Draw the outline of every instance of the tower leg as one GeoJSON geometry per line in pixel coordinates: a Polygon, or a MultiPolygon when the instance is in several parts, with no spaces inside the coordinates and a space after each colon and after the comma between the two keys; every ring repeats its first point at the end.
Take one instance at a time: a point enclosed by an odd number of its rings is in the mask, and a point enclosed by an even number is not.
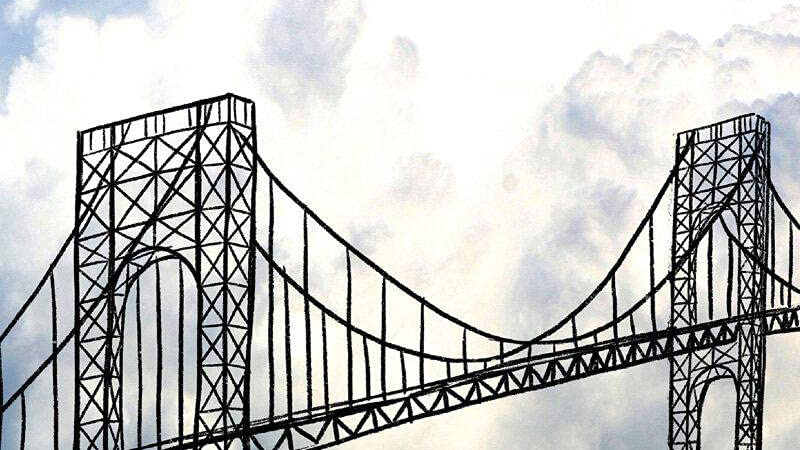
{"type": "Polygon", "coordinates": [[[738,339],[739,349],[737,396],[735,450],[760,450],[762,446],[763,406],[765,355],[765,337],[761,335],[753,324],[743,325],[741,333],[738,339]]]}
{"type": "Polygon", "coordinates": [[[699,448],[700,437],[699,418],[700,411],[696,395],[693,389],[695,371],[692,366],[695,358],[693,354],[684,354],[670,359],[670,390],[669,401],[670,411],[669,434],[669,450],[685,450],[699,448]]]}
{"type": "MultiPolygon", "coordinates": [[[[679,168],[675,181],[673,220],[671,325],[677,329],[698,325],[697,308],[698,300],[696,255],[698,243],[707,236],[716,221],[722,220],[722,212],[729,213],[735,224],[735,237],[747,251],[764,263],[767,259],[767,223],[770,199],[767,194],[769,139],[769,125],[761,117],[749,115],[681,133],[676,139],[676,162],[679,168]]],[[[727,317],[737,319],[735,341],[670,357],[669,444],[671,450],[701,449],[701,416],[704,396],[709,384],[721,378],[733,378],[737,391],[735,450],[761,450],[765,339],[755,320],[746,318],[765,310],[765,284],[760,266],[739,252],[735,281],[729,274],[728,287],[737,286],[735,307],[727,298],[727,317]]],[[[713,310],[713,297],[708,293],[700,296],[709,301],[709,311],[713,310]]],[[[709,312],[709,320],[716,318],[709,312]]]]}
{"type": "Polygon", "coordinates": [[[752,339],[742,331],[736,341],[724,347],[719,347],[676,356],[670,359],[670,403],[669,450],[699,450],[701,446],[701,419],[705,393],[712,382],[723,379],[733,379],[737,392],[734,446],[735,450],[760,450],[763,412],[763,336],[752,335],[755,346],[743,345],[752,339]]]}

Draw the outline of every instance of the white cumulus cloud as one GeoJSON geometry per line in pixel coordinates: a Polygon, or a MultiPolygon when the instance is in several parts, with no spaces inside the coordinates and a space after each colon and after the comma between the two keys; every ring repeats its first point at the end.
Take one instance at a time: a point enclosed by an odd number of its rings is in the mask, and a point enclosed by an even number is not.
{"type": "Polygon", "coordinates": [[[5,17],[8,22],[14,24],[26,19],[33,15],[36,11],[40,2],[39,0],[14,0],[5,6],[5,17]]]}
{"type": "MultiPolygon", "coordinates": [[[[211,2],[153,1],[145,12],[94,19],[83,15],[42,11],[36,20],[35,49],[14,65],[0,121],[0,225],[5,232],[1,238],[0,285],[9,310],[24,297],[71,226],[76,131],[102,122],[230,91],[255,99],[259,108],[259,152],[284,180],[320,214],[403,280],[441,307],[490,330],[522,337],[534,335],[576,304],[607,269],[642,215],[672,164],[674,132],[746,112],[759,112],[772,121],[774,177],[791,204],[800,206],[800,184],[794,178],[800,158],[800,9],[787,6],[761,22],[727,12],[709,27],[679,15],[659,18],[641,12],[641,28],[620,28],[619,37],[604,23],[579,14],[567,28],[547,20],[538,27],[529,26],[530,11],[464,9],[463,16],[436,9],[430,16],[392,6],[338,0],[321,2],[246,2],[233,7],[211,2]],[[599,39],[578,40],[570,30],[579,26],[599,39]]],[[[350,449],[390,444],[405,448],[651,448],[665,445],[667,377],[662,363],[571,385],[557,391],[534,393],[421,422],[349,444],[350,449]]],[[[786,414],[796,396],[775,394],[783,382],[769,370],[766,447],[800,438],[800,419],[786,414]]],[[[20,21],[36,12],[36,2],[16,2],[5,7],[8,21],[20,21]]],[[[768,367],[778,358],[791,360],[786,339],[770,348],[768,367]]],[[[552,17],[572,17],[553,6],[552,17]]]]}

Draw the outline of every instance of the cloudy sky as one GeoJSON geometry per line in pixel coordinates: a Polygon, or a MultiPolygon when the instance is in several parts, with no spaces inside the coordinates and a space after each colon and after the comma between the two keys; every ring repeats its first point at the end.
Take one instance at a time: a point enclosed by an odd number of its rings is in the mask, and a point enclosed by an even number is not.
{"type": "MultiPolygon", "coordinates": [[[[75,167],[75,131],[119,118],[231,91],[257,101],[260,153],[277,174],[314,210],[396,276],[446,310],[487,329],[516,337],[533,336],[575,305],[607,269],[644,212],[672,164],[674,132],[743,113],[758,112],[772,122],[773,178],[794,210],[800,209],[800,185],[793,176],[800,166],[800,8],[771,1],[675,2],[647,6],[644,2],[518,2],[501,7],[479,2],[406,2],[277,0],[249,2],[108,1],[96,6],[87,1],[6,0],[0,9],[0,294],[8,305],[27,295],[71,228],[75,167]]],[[[349,445],[345,448],[490,448],[619,449],[664,448],[667,426],[667,365],[659,363],[575,383],[556,390],[532,393],[405,426],[349,445]]],[[[789,336],[769,340],[765,449],[784,449],[800,440],[800,396],[790,392],[800,360],[793,350],[800,339],[789,336]]],[[[704,414],[705,448],[729,448],[732,437],[733,386],[723,382],[713,387],[704,414]]]]}

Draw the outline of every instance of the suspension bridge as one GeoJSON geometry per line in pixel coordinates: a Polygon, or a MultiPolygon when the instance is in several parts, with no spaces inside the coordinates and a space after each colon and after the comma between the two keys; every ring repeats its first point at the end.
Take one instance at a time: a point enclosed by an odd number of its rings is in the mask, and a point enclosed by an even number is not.
{"type": "Polygon", "coordinates": [[[736,389],[735,449],[761,449],[767,335],[799,331],[800,290],[794,283],[794,235],[800,226],[770,179],[770,124],[753,113],[676,134],[675,163],[623,250],[596,287],[559,321],[533,338],[517,339],[486,331],[452,316],[398,280],[336,232],[277,178],[257,150],[255,103],[246,98],[229,94],[78,131],[75,218],[72,231],[31,293],[4,322],[0,339],[0,448],[73,449],[309,449],[329,447],[410,422],[490,401],[655,361],[669,362],[668,449],[700,448],[700,419],[706,388],[716,380],[732,378],[736,389]]]}

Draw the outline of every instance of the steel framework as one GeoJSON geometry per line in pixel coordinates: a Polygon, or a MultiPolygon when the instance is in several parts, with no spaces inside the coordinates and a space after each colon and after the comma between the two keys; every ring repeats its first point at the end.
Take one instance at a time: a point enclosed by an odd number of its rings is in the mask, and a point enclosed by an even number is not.
{"type": "Polygon", "coordinates": [[[413,421],[500,398],[654,361],[669,361],[669,448],[700,449],[702,401],[711,382],[730,377],[737,389],[735,449],[761,449],[766,335],[800,331],[800,307],[791,303],[800,290],[794,283],[794,235],[800,223],[782,200],[770,178],[770,123],[752,113],[677,134],[675,163],[653,201],[608,272],[575,308],[547,329],[528,339],[512,338],[485,331],[447,313],[398,280],[326,223],[276,176],[257,152],[255,105],[249,100],[229,94],[79,131],[74,228],[38,285],[0,333],[0,447],[16,437],[14,445],[73,449],[218,448],[296,449],[324,448],[413,421]],[[34,356],[14,354],[17,331],[40,327],[42,306],[50,311],[43,358],[17,386],[4,383],[3,368],[34,356]],[[156,322],[155,402],[143,413],[142,319],[156,322]],[[125,311],[134,307],[138,353],[137,382],[124,379],[125,311]],[[162,292],[161,262],[178,262],[177,325],[162,318],[173,299],[162,292]],[[155,269],[155,318],[141,314],[141,274],[155,269]],[[132,419],[122,391],[137,387],[138,411],[132,419]],[[45,421],[26,406],[32,400],[54,405],[45,421]],[[63,364],[73,364],[74,393],[64,393],[63,364]],[[195,339],[196,358],[187,363],[185,338],[195,339]],[[185,293],[195,290],[197,311],[185,309],[185,293]],[[74,317],[68,326],[59,325],[59,317],[74,306],[74,317]],[[258,234],[255,215],[266,213],[264,235],[258,234]],[[135,426],[136,444],[125,443],[126,428],[135,426]],[[178,349],[163,343],[174,328],[178,349]],[[29,432],[53,428],[52,441],[46,436],[29,432]],[[184,426],[184,409],[191,411],[191,426],[184,426]],[[65,399],[74,401],[74,408],[58,407],[65,399]],[[164,398],[177,398],[177,409],[164,402],[164,398]],[[662,228],[671,232],[668,240],[655,232],[662,228]],[[72,435],[59,425],[72,423],[72,435]],[[185,321],[196,317],[196,330],[185,321]],[[176,382],[163,376],[176,371],[176,382]]]}
{"type": "MultiPolygon", "coordinates": [[[[672,260],[675,273],[672,283],[671,325],[680,329],[698,324],[697,252],[694,244],[713,230],[713,219],[723,212],[729,212],[734,220],[736,238],[756,259],[743,258],[738,251],[738,264],[735,284],[738,289],[734,300],[729,288],[726,314],[752,316],[764,311],[766,295],[764,276],[757,263],[766,264],[768,228],[769,125],[761,116],[749,115],[678,134],[676,145],[676,162],[679,170],[675,183],[672,260]],[[726,198],[733,200],[724,204],[726,198]]],[[[749,449],[760,448],[762,414],[765,337],[754,318],[740,321],[735,342],[670,357],[670,433],[669,444],[671,449],[686,450],[700,448],[700,416],[703,398],[710,382],[723,378],[732,378],[737,386],[736,448],[749,449]]],[[[708,285],[707,296],[713,296],[713,286],[708,285]]],[[[709,320],[714,320],[712,308],[709,320]]]]}
{"type": "Polygon", "coordinates": [[[122,275],[130,272],[129,264],[139,269],[165,256],[180,257],[190,269],[198,286],[198,359],[195,434],[249,423],[248,396],[250,317],[253,299],[255,227],[255,111],[253,102],[233,95],[226,96],[90,129],[78,134],[78,164],[75,234],[75,298],[79,300],[74,323],[80,337],[75,342],[78,398],[75,404],[75,423],[80,432],[80,449],[119,449],[122,443],[121,324],[120,308],[126,293],[122,275]]]}

